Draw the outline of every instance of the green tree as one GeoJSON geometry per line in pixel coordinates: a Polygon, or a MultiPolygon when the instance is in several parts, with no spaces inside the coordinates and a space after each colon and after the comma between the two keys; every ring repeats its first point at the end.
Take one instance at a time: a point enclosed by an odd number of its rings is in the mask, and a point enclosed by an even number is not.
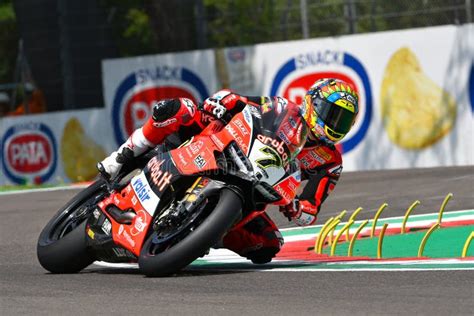
{"type": "Polygon", "coordinates": [[[195,22],[194,9],[197,2],[194,0],[182,0],[178,1],[160,0],[149,0],[145,1],[127,0],[115,1],[117,0],[102,0],[101,3],[105,8],[110,18],[109,20],[119,49],[120,56],[130,56],[197,49],[197,41],[195,35],[195,22]]]}
{"type": "Polygon", "coordinates": [[[4,83],[13,81],[13,76],[18,47],[18,35],[16,25],[16,20],[11,0],[5,0],[0,5],[0,82],[4,83]]]}
{"type": "Polygon", "coordinates": [[[288,0],[244,0],[234,1],[204,0],[206,12],[206,21],[203,23],[208,23],[210,45],[220,47],[227,46],[246,45],[261,42],[266,42],[280,40],[293,39],[301,36],[301,26],[293,27],[295,19],[299,21],[299,6],[294,6],[294,1],[288,0]]]}

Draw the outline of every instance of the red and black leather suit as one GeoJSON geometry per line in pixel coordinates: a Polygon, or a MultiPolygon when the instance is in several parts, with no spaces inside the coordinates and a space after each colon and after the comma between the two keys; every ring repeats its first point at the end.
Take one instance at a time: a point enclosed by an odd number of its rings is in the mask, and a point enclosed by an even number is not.
{"type": "MultiPolygon", "coordinates": [[[[302,180],[309,180],[298,198],[301,204],[307,209],[313,209],[312,214],[316,215],[325,199],[334,188],[342,170],[342,162],[341,155],[335,147],[308,140],[303,149],[297,156],[302,172],[302,180]]],[[[142,128],[145,138],[151,143],[157,145],[163,143],[166,138],[172,134],[179,135],[181,140],[186,140],[202,131],[213,118],[190,100],[183,98],[163,100],[154,105],[152,117],[146,122],[142,128]]],[[[283,240],[277,227],[267,214],[263,214],[250,222],[242,228],[230,231],[223,239],[223,246],[257,263],[269,262],[281,248],[283,240]]],[[[245,97],[226,90],[216,92],[215,96],[219,96],[221,104],[227,109],[227,113],[235,114],[242,110],[247,103],[256,106],[264,106],[270,102],[278,102],[279,97],[245,97]]],[[[316,217],[303,214],[298,221],[298,225],[309,225],[315,223],[316,217]]]]}

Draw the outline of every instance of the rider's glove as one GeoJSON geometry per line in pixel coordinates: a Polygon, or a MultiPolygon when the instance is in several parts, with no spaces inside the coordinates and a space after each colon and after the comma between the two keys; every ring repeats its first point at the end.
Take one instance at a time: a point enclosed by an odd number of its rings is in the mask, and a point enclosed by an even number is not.
{"type": "Polygon", "coordinates": [[[221,101],[211,97],[205,100],[202,105],[203,110],[209,114],[212,114],[215,118],[220,119],[223,117],[227,110],[226,107],[221,104],[221,101]]]}
{"type": "Polygon", "coordinates": [[[298,198],[294,198],[290,204],[283,206],[280,207],[280,212],[282,212],[284,216],[291,220],[294,218],[299,216],[301,212],[300,209],[300,203],[298,198]]]}
{"type": "Polygon", "coordinates": [[[318,208],[316,206],[305,200],[301,200],[295,198],[291,203],[285,206],[280,207],[280,211],[287,217],[293,220],[297,225],[301,226],[305,226],[313,224],[317,219],[318,208]]]}

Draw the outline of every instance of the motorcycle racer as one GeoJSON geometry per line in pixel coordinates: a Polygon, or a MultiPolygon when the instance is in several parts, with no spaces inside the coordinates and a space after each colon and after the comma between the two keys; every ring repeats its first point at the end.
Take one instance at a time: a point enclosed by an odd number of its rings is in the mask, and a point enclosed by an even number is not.
{"type": "MultiPolygon", "coordinates": [[[[348,133],[355,121],[358,111],[358,94],[353,86],[341,80],[335,79],[321,79],[314,83],[305,96],[300,108],[300,112],[310,130],[304,147],[298,155],[297,160],[302,171],[302,179],[308,181],[301,194],[289,204],[280,208],[281,212],[300,226],[310,225],[315,222],[322,204],[334,188],[342,170],[342,160],[341,155],[334,145],[348,133]]],[[[152,117],[140,128],[135,131],[120,148],[98,164],[99,171],[105,176],[113,179],[119,172],[123,165],[157,145],[164,143],[166,138],[172,135],[179,136],[180,140],[185,140],[199,133],[213,120],[222,118],[226,113],[233,115],[241,111],[248,104],[259,107],[263,113],[278,107],[285,107],[290,101],[280,97],[257,97],[243,96],[228,90],[220,90],[201,104],[197,104],[186,98],[167,99],[156,102],[153,106],[152,117]]],[[[265,212],[264,213],[241,228],[230,230],[222,241],[222,246],[231,250],[257,263],[269,263],[283,246],[283,239],[276,225],[265,212]]]]}

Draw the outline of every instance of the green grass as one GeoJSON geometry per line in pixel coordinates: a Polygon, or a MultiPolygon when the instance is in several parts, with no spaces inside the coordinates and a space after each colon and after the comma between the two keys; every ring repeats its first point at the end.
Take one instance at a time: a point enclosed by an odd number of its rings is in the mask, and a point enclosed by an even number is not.
{"type": "MultiPolygon", "coordinates": [[[[467,238],[474,230],[474,226],[470,226],[448,227],[435,230],[428,239],[423,254],[425,257],[436,258],[460,258],[464,244],[467,238]]],[[[386,235],[383,240],[382,253],[383,258],[392,258],[417,257],[419,246],[427,230],[399,235],[386,235]]],[[[362,256],[375,258],[377,255],[378,236],[373,238],[367,237],[356,241],[354,246],[353,253],[354,256],[362,256]]],[[[345,242],[338,245],[337,246],[335,255],[343,256],[347,255],[349,243],[345,242]]],[[[474,256],[474,245],[470,246],[467,256],[474,256]]],[[[322,253],[329,254],[331,247],[325,247],[322,253]]]]}

